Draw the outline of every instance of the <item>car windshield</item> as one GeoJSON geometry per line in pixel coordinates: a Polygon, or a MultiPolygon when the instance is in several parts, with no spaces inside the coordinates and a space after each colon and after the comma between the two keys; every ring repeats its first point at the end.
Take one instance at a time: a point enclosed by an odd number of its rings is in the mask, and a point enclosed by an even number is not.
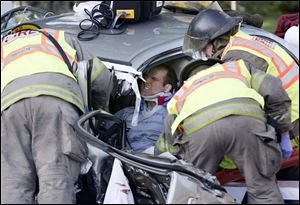
{"type": "Polygon", "coordinates": [[[43,9],[33,7],[29,6],[22,6],[24,7],[19,7],[11,10],[7,12],[1,16],[1,30],[8,29],[6,28],[11,28],[19,24],[44,18],[54,15],[54,13],[53,12],[49,12],[43,9]]]}

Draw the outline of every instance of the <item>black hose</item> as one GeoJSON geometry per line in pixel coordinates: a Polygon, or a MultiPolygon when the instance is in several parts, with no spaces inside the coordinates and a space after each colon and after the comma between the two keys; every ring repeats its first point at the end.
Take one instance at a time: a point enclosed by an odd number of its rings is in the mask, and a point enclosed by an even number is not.
{"type": "Polygon", "coordinates": [[[110,6],[103,2],[94,6],[91,12],[90,13],[88,9],[84,9],[84,12],[90,17],[86,19],[85,19],[80,22],[79,26],[82,31],[79,32],[77,36],[79,40],[84,41],[92,40],[97,37],[100,33],[100,29],[105,29],[109,28],[114,18],[114,13],[110,7],[110,6]],[[83,23],[87,23],[90,22],[90,23],[86,28],[83,23]]]}
{"type": "Polygon", "coordinates": [[[110,35],[114,35],[122,33],[126,30],[123,30],[125,29],[116,31],[111,29],[117,28],[115,29],[118,29],[124,23],[126,19],[124,18],[122,22],[118,24],[117,23],[118,20],[122,17],[123,17],[127,16],[125,12],[120,12],[116,17],[111,7],[104,2],[103,2],[93,7],[92,11],[90,12],[86,9],[84,9],[85,13],[90,17],[86,19],[83,19],[79,24],[79,26],[81,30],[78,34],[77,36],[79,40],[84,41],[88,41],[92,40],[96,38],[101,34],[99,33],[104,33],[110,35]],[[104,31],[102,30],[106,30],[109,29],[109,31],[104,31]]]}

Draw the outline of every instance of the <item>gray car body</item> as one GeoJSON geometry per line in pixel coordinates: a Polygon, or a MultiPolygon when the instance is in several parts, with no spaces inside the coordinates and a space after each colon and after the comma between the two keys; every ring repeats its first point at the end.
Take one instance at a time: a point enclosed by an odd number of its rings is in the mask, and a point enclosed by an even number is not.
{"type": "MultiPolygon", "coordinates": [[[[125,29],[123,33],[116,35],[101,34],[93,40],[82,42],[90,51],[101,59],[105,64],[110,66],[130,68],[138,73],[142,73],[153,66],[161,63],[168,62],[174,66],[176,72],[179,76],[182,69],[190,60],[183,55],[181,50],[183,43],[184,36],[194,15],[180,14],[167,11],[163,11],[162,13],[149,20],[149,21],[123,25],[121,29],[125,29]]],[[[194,186],[190,185],[185,189],[176,190],[176,188],[188,183],[193,183],[199,177],[188,175],[186,170],[182,168],[184,175],[178,177],[176,172],[172,170],[173,163],[165,163],[160,159],[153,159],[148,156],[140,157],[119,151],[120,157],[115,149],[110,154],[126,163],[142,168],[147,171],[164,175],[172,175],[172,184],[167,198],[169,203],[187,203],[198,195],[198,187],[200,181],[196,182],[194,186]],[[164,168],[154,166],[154,164],[162,164],[164,168]],[[145,165],[145,160],[149,164],[153,163],[152,167],[145,165]]],[[[80,32],[79,23],[82,19],[74,13],[67,13],[59,15],[31,21],[45,28],[59,29],[70,33],[76,36],[80,32]]],[[[261,36],[274,41],[278,43],[286,49],[298,63],[299,55],[299,49],[291,46],[287,42],[271,33],[265,31],[261,29],[244,24],[242,24],[241,29],[250,35],[261,36]]],[[[94,169],[99,171],[104,159],[108,155],[101,150],[107,150],[107,144],[101,144],[101,142],[91,141],[96,147],[90,148],[90,152],[95,154],[97,163],[94,162],[94,169]]],[[[238,191],[229,192],[234,195],[236,193],[241,197],[244,193],[240,193],[241,186],[238,191]]],[[[1,34],[4,34],[9,28],[1,29],[1,34]]],[[[206,189],[211,192],[218,192],[218,190],[210,189],[206,189]]],[[[90,136],[92,140],[94,136],[90,136]]],[[[218,196],[218,193],[213,194],[218,196]]]]}
{"type": "MultiPolygon", "coordinates": [[[[151,19],[149,21],[129,24],[124,24],[121,28],[125,30],[124,32],[120,34],[110,35],[101,33],[96,39],[81,42],[94,54],[104,61],[110,63],[128,66],[140,71],[143,71],[146,67],[152,63],[167,59],[171,56],[180,56],[183,43],[183,38],[194,15],[176,13],[163,10],[159,15],[155,16],[151,19]]],[[[76,36],[80,32],[79,23],[83,18],[78,16],[73,12],[32,21],[44,28],[60,29],[71,33],[76,36]]],[[[251,35],[262,36],[277,42],[288,50],[293,54],[294,58],[298,60],[299,56],[299,52],[297,48],[290,46],[287,42],[273,34],[258,28],[243,24],[241,29],[251,35]]]]}

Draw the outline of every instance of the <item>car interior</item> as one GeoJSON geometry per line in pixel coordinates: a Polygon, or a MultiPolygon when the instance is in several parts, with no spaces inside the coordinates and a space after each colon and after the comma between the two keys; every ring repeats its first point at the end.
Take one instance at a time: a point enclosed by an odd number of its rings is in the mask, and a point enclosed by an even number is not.
{"type": "MultiPolygon", "coordinates": [[[[145,68],[143,69],[143,73],[144,73],[161,64],[166,64],[172,68],[173,68],[177,76],[178,82],[178,88],[180,88],[180,75],[185,66],[192,60],[189,57],[180,55],[182,56],[180,56],[174,59],[164,59],[160,61],[155,62],[149,65],[145,68]]],[[[110,112],[113,114],[125,107],[134,106],[135,100],[135,96],[134,92],[131,90],[125,95],[120,95],[113,99],[111,99],[110,106],[110,112]]],[[[138,83],[142,82],[138,79],[138,83]]],[[[122,88],[118,88],[119,90],[122,88]]]]}

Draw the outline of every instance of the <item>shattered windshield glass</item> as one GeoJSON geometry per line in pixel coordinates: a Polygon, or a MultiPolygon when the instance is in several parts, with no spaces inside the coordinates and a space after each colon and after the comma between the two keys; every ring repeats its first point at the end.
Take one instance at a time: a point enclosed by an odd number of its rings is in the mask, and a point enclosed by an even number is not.
{"type": "Polygon", "coordinates": [[[1,17],[1,30],[8,29],[6,28],[11,28],[19,24],[34,20],[35,20],[48,17],[54,15],[54,13],[53,12],[49,12],[45,10],[28,6],[26,7],[20,7],[7,12],[2,16],[1,17]]]}

